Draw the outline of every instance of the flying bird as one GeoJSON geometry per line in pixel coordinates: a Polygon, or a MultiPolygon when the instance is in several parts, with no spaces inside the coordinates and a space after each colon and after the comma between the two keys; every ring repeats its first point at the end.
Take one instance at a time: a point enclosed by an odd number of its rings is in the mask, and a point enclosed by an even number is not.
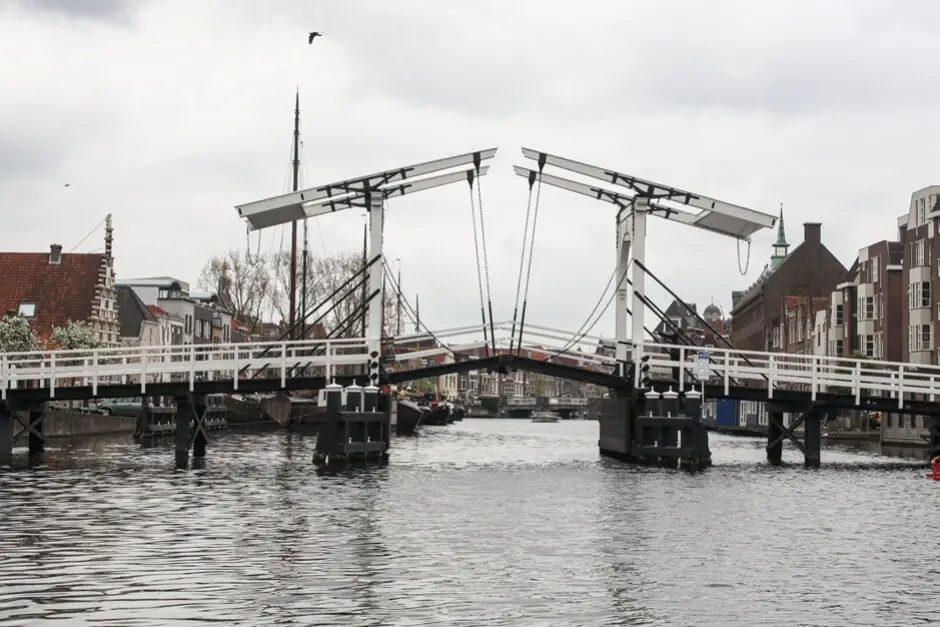
{"type": "Polygon", "coordinates": [[[314,39],[319,36],[322,36],[322,33],[318,32],[310,32],[308,38],[308,45],[313,43],[314,39]]]}
{"type": "Polygon", "coordinates": [[[67,183],[63,186],[65,187],[69,187],[72,185],[69,183],[67,183]]]}

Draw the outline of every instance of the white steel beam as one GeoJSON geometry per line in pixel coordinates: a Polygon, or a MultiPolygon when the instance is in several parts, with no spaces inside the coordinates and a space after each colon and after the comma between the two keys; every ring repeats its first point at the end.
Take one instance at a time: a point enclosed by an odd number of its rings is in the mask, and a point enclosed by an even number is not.
{"type": "MultiPolygon", "coordinates": [[[[701,210],[695,215],[694,225],[733,237],[743,239],[764,228],[772,228],[777,217],[738,205],[631,175],[523,147],[523,157],[627,189],[631,191],[626,197],[643,196],[664,209],[677,211],[669,205],[686,206],[701,210]]],[[[530,170],[525,173],[517,171],[521,176],[529,176],[530,170]]],[[[543,182],[551,184],[543,174],[543,182]]],[[[576,181],[566,183],[577,185],[576,181]]],[[[596,195],[590,192],[585,195],[596,195]]]]}
{"type": "Polygon", "coordinates": [[[387,192],[386,197],[394,197],[466,180],[469,172],[481,177],[487,172],[483,162],[494,157],[498,149],[492,148],[388,170],[381,172],[297,191],[235,206],[240,218],[244,218],[252,230],[261,229],[353,207],[364,207],[366,193],[387,192]],[[435,173],[468,165],[473,168],[424,179],[420,178],[435,173]]]}

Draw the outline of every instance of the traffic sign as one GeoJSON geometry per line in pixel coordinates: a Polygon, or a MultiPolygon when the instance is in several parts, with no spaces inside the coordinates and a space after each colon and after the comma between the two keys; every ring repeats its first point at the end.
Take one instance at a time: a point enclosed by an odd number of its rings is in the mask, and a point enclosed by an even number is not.
{"type": "Polygon", "coordinates": [[[708,379],[710,369],[709,356],[708,351],[699,351],[695,367],[695,376],[700,380],[708,379]]]}

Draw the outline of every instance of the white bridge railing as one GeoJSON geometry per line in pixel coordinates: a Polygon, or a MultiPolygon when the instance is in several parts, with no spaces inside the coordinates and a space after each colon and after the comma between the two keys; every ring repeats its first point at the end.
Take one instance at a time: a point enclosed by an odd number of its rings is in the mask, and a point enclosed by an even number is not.
{"type": "Polygon", "coordinates": [[[852,358],[697,347],[651,343],[642,345],[642,354],[649,357],[647,363],[651,370],[663,371],[679,367],[679,389],[691,388],[699,382],[698,374],[705,382],[722,384],[727,395],[731,386],[741,386],[767,388],[767,399],[773,399],[776,390],[796,390],[809,392],[812,400],[816,399],[818,393],[840,393],[853,396],[857,405],[863,395],[897,398],[899,409],[910,394],[925,395],[932,403],[940,393],[940,367],[936,366],[852,358]],[[701,364],[697,364],[700,354],[708,354],[701,364]],[[678,357],[670,356],[670,351],[678,357]]]}
{"type": "Polygon", "coordinates": [[[368,338],[341,339],[190,345],[124,347],[88,350],[65,350],[6,353],[0,355],[0,397],[5,399],[9,390],[21,387],[36,387],[48,389],[50,398],[55,398],[56,388],[88,385],[96,396],[99,385],[140,384],[140,393],[145,393],[148,383],[187,381],[192,392],[197,381],[232,380],[234,390],[238,389],[239,381],[253,378],[280,379],[280,387],[285,388],[287,379],[307,375],[332,377],[337,367],[366,365],[368,361],[368,338]]]}
{"type": "MultiPolygon", "coordinates": [[[[0,397],[5,398],[10,389],[26,387],[49,389],[49,398],[55,398],[58,387],[90,386],[94,395],[100,385],[135,384],[145,394],[148,383],[187,382],[191,391],[197,381],[230,380],[236,392],[240,381],[253,378],[279,379],[281,388],[287,388],[286,380],[302,376],[335,376],[338,368],[368,364],[370,339],[364,338],[194,345],[126,347],[89,350],[42,351],[0,354],[0,397]]],[[[809,392],[813,400],[820,393],[841,393],[854,396],[857,404],[863,395],[897,398],[899,408],[911,394],[922,395],[934,402],[940,394],[940,366],[835,357],[645,343],[641,350],[652,377],[668,375],[678,366],[679,389],[690,389],[702,380],[723,385],[726,394],[734,386],[765,388],[769,400],[777,390],[797,390],[809,392]]],[[[617,360],[606,355],[578,351],[566,346],[573,333],[527,324],[526,335],[544,342],[523,344],[523,348],[550,356],[565,356],[582,367],[602,369],[610,373],[617,360]]],[[[404,351],[393,357],[400,361],[455,351],[480,349],[486,344],[481,342],[409,352],[404,351]]],[[[480,332],[480,325],[434,332],[438,339],[480,332]]],[[[395,341],[434,341],[427,334],[397,337],[395,341]]],[[[581,344],[597,346],[601,338],[584,337],[581,344]]],[[[498,338],[497,347],[509,347],[504,338],[498,338]]],[[[507,323],[495,325],[501,332],[507,323]]]]}

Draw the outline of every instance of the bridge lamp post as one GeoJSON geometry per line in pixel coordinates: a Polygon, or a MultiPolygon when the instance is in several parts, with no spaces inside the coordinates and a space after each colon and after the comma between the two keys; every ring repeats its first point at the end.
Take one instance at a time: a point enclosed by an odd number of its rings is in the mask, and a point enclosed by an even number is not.
{"type": "MultiPolygon", "coordinates": [[[[615,205],[618,209],[616,220],[617,273],[616,322],[616,356],[622,377],[626,371],[628,346],[633,349],[629,360],[636,364],[642,360],[645,306],[645,264],[647,217],[651,215],[748,242],[752,234],[764,228],[772,228],[776,220],[775,216],[641,178],[523,147],[523,156],[540,164],[537,170],[519,166],[514,167],[515,173],[520,176],[615,205]],[[543,172],[544,166],[550,166],[618,187],[616,191],[590,183],[576,181],[543,172]],[[627,307],[628,295],[627,274],[632,271],[632,318],[629,333],[627,307]]],[[[639,368],[635,368],[635,385],[639,386],[639,368]]]]}
{"type": "Polygon", "coordinates": [[[370,261],[379,258],[377,268],[369,273],[368,317],[365,341],[368,348],[368,366],[371,383],[378,385],[384,301],[384,274],[382,268],[385,203],[388,199],[455,183],[473,184],[477,178],[486,174],[489,166],[482,164],[495,156],[497,149],[492,148],[431,161],[399,167],[376,173],[296,191],[236,206],[237,214],[245,220],[252,231],[355,208],[368,212],[368,245],[370,261]],[[379,306],[373,305],[376,298],[379,306]]]}

